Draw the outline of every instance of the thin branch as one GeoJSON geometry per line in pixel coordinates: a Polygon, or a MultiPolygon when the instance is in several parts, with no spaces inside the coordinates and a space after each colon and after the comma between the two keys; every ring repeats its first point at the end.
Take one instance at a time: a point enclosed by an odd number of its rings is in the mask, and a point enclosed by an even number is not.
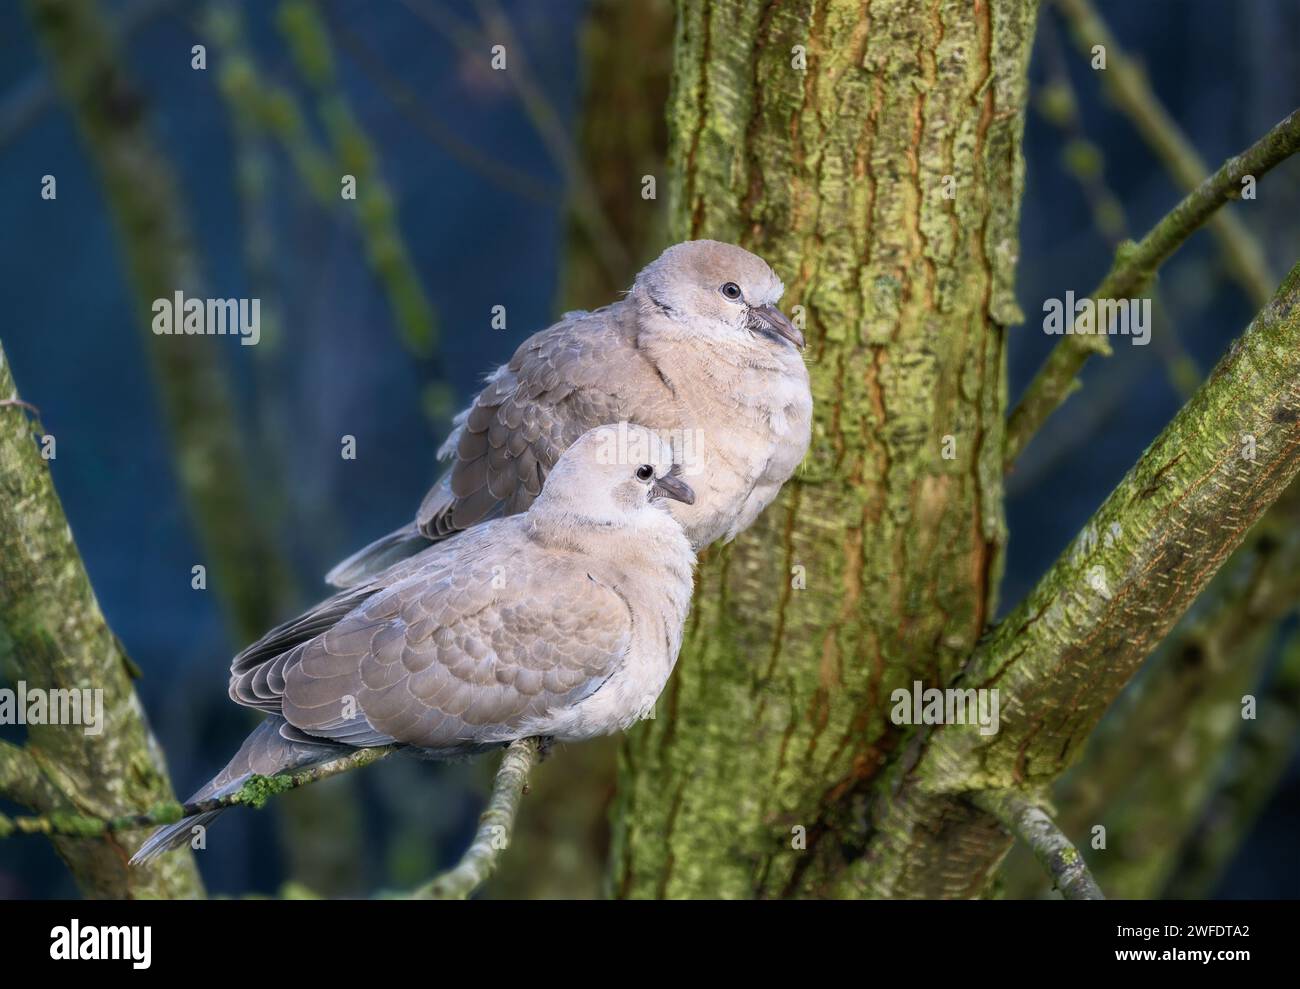
{"type": "Polygon", "coordinates": [[[1216,790],[1199,810],[1195,828],[1179,850],[1178,861],[1164,888],[1151,895],[1164,899],[1188,899],[1209,898],[1232,857],[1241,846],[1295,754],[1300,725],[1300,636],[1294,635],[1283,651],[1282,663],[1260,698],[1256,720],[1247,721],[1228,756],[1216,790]]]}
{"type": "MultiPolygon", "coordinates": [[[[1113,253],[1130,237],[1122,204],[1105,180],[1105,159],[1102,149],[1089,139],[1078,110],[1078,99],[1066,64],[1065,53],[1053,18],[1044,18],[1041,23],[1044,57],[1047,66],[1048,80],[1035,101],[1041,115],[1061,132],[1066,142],[1062,154],[1062,166],[1079,184],[1089,204],[1096,228],[1113,253]]],[[[1153,339],[1171,385],[1185,402],[1201,383],[1201,374],[1179,338],[1176,322],[1163,304],[1159,293],[1153,285],[1154,332],[1153,339]]]]}
{"type": "MultiPolygon", "coordinates": [[[[37,69],[8,93],[0,107],[0,148],[4,148],[57,103],[58,93],[43,69],[37,69]]],[[[173,4],[175,0],[137,0],[115,16],[109,28],[120,43],[128,41],[142,28],[173,4]]]]}
{"type": "Polygon", "coordinates": [[[18,398],[12,398],[0,400],[0,407],[14,407],[23,409],[31,413],[33,417],[40,417],[40,410],[34,405],[18,398]]]}
{"type": "Polygon", "coordinates": [[[226,796],[183,803],[163,802],[144,812],[107,818],[71,813],[7,818],[0,814],[0,838],[14,833],[56,835],[70,837],[89,837],[174,823],[188,817],[236,806],[260,808],[273,796],[353,770],[361,768],[386,757],[399,747],[391,745],[356,750],[333,760],[290,773],[271,776],[253,776],[237,791],[226,796]]]}
{"type": "MultiPolygon", "coordinates": [[[[572,196],[576,216],[586,227],[597,256],[611,277],[621,277],[627,265],[627,251],[602,206],[591,179],[558,114],[532,76],[523,57],[523,50],[507,20],[495,4],[485,4],[479,9],[483,29],[506,46],[509,60],[505,77],[514,89],[525,112],[556,166],[561,170],[572,196]]],[[[405,7],[462,51],[486,54],[490,49],[489,37],[458,18],[440,4],[421,0],[401,0],[405,7]]]]}
{"type": "MultiPolygon", "coordinates": [[[[1091,54],[1095,45],[1100,44],[1105,48],[1106,68],[1101,72],[1107,94],[1132,123],[1184,192],[1194,191],[1205,179],[1208,169],[1189,140],[1165,109],[1152,89],[1140,64],[1125,53],[1089,0],[1058,0],[1058,6],[1069,21],[1078,47],[1086,54],[1091,54]]],[[[1219,242],[1230,272],[1256,308],[1266,303],[1276,282],[1269,269],[1262,247],[1236,216],[1223,212],[1210,221],[1212,232],[1219,242]]]]}
{"type": "Polygon", "coordinates": [[[1105,898],[1078,850],[1060,830],[1044,810],[1015,790],[983,791],[972,796],[972,800],[977,806],[996,817],[1004,826],[1029,846],[1040,863],[1052,877],[1055,886],[1067,900],[1100,900],[1105,898]]]}
{"type": "Polygon", "coordinates": [[[432,880],[412,894],[411,899],[465,899],[490,877],[496,867],[500,854],[510,843],[521,798],[526,791],[528,778],[537,759],[539,750],[538,739],[530,738],[513,742],[506,751],[495,779],[492,795],[481,817],[473,842],[455,867],[432,880]]]}
{"type": "MultiPolygon", "coordinates": [[[[1125,245],[1118,253],[1108,274],[1089,297],[1096,299],[1125,299],[1141,291],[1162,263],[1224,203],[1240,195],[1242,178],[1249,175],[1257,179],[1300,149],[1300,109],[1286,117],[1246,151],[1226,161],[1219,170],[1185,198],[1138,243],[1125,245]]],[[[1111,352],[1105,336],[1098,334],[1069,334],[1063,336],[1027,389],[1008,420],[1004,461],[1009,468],[1043,423],[1077,387],[1076,375],[1093,352],[1105,354],[1111,352]]]]}
{"type": "Polygon", "coordinates": [[[222,360],[205,344],[150,332],[154,302],[180,292],[192,299],[209,295],[191,232],[189,209],[169,160],[152,131],[145,99],[130,78],[117,41],[95,0],[26,0],[31,20],[81,136],[86,154],[99,173],[105,204],[116,225],[134,302],[138,329],[143,333],[166,418],[179,483],[198,529],[210,581],[242,639],[262,634],[278,613],[288,569],[258,511],[238,423],[238,407],[222,360]]]}
{"type": "Polygon", "coordinates": [[[558,189],[511,165],[497,160],[458,135],[453,128],[439,120],[424,104],[418,93],[389,68],[384,58],[327,8],[323,11],[341,47],[385,96],[421,134],[467,169],[515,196],[535,203],[553,203],[561,193],[558,189]]]}
{"type": "MultiPolygon", "coordinates": [[[[132,683],[132,664],[101,613],[46,464],[32,439],[25,414],[14,407],[0,412],[0,488],[0,665],[12,679],[46,690],[95,693],[92,711],[100,730],[92,734],[84,705],[76,719],[81,725],[29,723],[26,746],[0,745],[0,790],[36,813],[90,813],[110,816],[137,811],[174,798],[160,749],[145,720],[132,683]]],[[[176,855],[169,862],[130,872],[122,846],[112,840],[78,841],[57,838],[52,842],[84,893],[97,898],[194,897],[203,893],[192,855],[176,855]]],[[[19,397],[10,368],[0,347],[0,395],[19,397]]]]}

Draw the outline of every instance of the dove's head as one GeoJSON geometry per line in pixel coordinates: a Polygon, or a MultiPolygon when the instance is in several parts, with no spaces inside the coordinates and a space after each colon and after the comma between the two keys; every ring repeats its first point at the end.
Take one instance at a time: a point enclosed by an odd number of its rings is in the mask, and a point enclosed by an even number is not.
{"type": "Polygon", "coordinates": [[[673,245],[639,273],[631,293],[643,307],[666,318],[667,324],[718,345],[746,345],[795,351],[804,347],[804,336],[776,306],[785,288],[765,260],[735,245],[709,240],[695,240],[673,245]]]}
{"type": "Polygon", "coordinates": [[[628,529],[664,537],[672,541],[686,540],[680,525],[668,512],[664,503],[671,501],[694,503],[694,491],[680,478],[670,444],[653,431],[625,422],[588,430],[562,454],[545,479],[543,489],[529,512],[541,525],[597,529],[606,532],[628,529]]]}

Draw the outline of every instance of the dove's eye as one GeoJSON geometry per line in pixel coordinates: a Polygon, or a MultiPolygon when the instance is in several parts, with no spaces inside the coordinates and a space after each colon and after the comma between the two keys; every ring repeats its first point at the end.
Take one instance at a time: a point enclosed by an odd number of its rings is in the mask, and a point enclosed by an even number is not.
{"type": "Polygon", "coordinates": [[[741,300],[742,294],[740,287],[735,282],[727,282],[721,286],[720,290],[726,299],[733,301],[741,300]]]}
{"type": "Polygon", "coordinates": [[[654,469],[652,465],[645,464],[638,467],[635,473],[636,478],[643,482],[649,482],[654,476],[654,469]]]}

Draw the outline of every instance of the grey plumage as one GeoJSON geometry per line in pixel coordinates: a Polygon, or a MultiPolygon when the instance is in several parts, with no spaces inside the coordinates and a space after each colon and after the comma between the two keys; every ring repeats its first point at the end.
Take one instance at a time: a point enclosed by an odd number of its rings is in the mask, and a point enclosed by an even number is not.
{"type": "MultiPolygon", "coordinates": [[[[676,660],[691,593],[694,555],[680,524],[664,509],[664,497],[691,500],[691,489],[673,474],[672,451],[645,430],[624,424],[591,430],[558,459],[544,491],[526,513],[492,521],[398,563],[268,633],[233,659],[229,692],[233,701],[269,715],[226,768],[191,799],[224,795],[241,786],[251,772],[267,775],[332,759],[348,749],[399,743],[436,758],[467,754],[535,735],[570,741],[621,730],[649,712],[676,660]],[[640,459],[629,463],[618,458],[631,436],[640,459]]],[[[159,829],[136,854],[137,862],[184,843],[208,815],[159,829]]]]}
{"type": "Polygon", "coordinates": [[[351,587],[405,555],[491,519],[523,512],[534,501],[558,456],[586,430],[603,423],[627,420],[669,434],[688,458],[688,478],[699,478],[695,505],[672,507],[696,550],[720,538],[733,539],[769,504],[803,457],[810,439],[811,399],[806,369],[798,352],[803,338],[775,306],[784,288],[765,261],[734,245],[694,240],[670,248],[640,273],[625,299],[593,312],[574,312],[523,342],[510,361],[492,374],[471,406],[457,417],[454,430],[438,454],[451,464],[425,497],[413,521],[341,562],[326,577],[334,586],[351,587]],[[740,293],[734,300],[722,290],[730,284],[740,293]]]}

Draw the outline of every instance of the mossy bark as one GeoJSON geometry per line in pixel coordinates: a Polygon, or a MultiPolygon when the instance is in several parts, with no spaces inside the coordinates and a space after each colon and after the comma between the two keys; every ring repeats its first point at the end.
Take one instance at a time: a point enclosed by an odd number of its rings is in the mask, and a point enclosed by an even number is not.
{"type": "Polygon", "coordinates": [[[771,5],[681,0],[669,114],[671,141],[670,217],[674,239],[709,237],[740,243],[766,258],[786,282],[785,308],[804,315],[816,416],[811,454],[776,504],[731,546],[706,553],[683,654],[654,720],[631,734],[623,750],[611,879],[614,894],[633,897],[853,895],[846,867],[865,851],[867,797],[906,736],[888,717],[890,691],[918,681],[940,687],[958,671],[990,619],[1004,536],[1002,492],[1005,327],[1021,320],[1012,294],[1023,171],[1021,143],[1035,0],[971,3],[966,0],[838,0],[771,5]]]}
{"type": "MultiPolygon", "coordinates": [[[[162,756],[133,687],[131,663],[102,616],[26,412],[13,404],[0,407],[0,673],[35,690],[103,690],[102,732],[87,735],[84,725],[28,725],[26,746],[4,745],[0,752],[0,794],[43,814],[75,813],[102,819],[143,812],[162,802],[175,802],[162,756]]],[[[204,895],[192,855],[184,850],[137,869],[126,863],[143,834],[123,834],[51,839],[85,895],[98,898],[184,898],[204,895]]],[[[17,398],[13,377],[0,350],[0,401],[17,398]]]]}

